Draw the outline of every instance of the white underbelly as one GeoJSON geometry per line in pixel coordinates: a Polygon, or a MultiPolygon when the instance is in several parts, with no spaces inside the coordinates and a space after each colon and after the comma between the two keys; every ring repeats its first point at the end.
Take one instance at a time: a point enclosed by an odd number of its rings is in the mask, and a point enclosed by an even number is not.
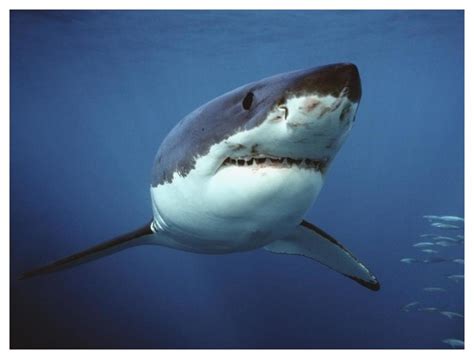
{"type": "Polygon", "coordinates": [[[271,167],[257,169],[242,167],[232,167],[221,169],[211,177],[193,176],[193,170],[184,178],[175,176],[173,182],[151,188],[151,193],[155,218],[158,227],[180,243],[198,251],[211,252],[215,249],[222,252],[253,249],[265,245],[282,235],[301,222],[304,214],[315,200],[323,184],[322,174],[313,170],[294,167],[290,168],[277,168],[271,167]]]}

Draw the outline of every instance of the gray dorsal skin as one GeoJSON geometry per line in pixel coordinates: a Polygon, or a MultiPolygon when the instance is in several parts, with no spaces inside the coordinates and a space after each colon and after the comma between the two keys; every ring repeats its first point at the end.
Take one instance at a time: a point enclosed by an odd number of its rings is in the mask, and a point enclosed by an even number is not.
{"type": "Polygon", "coordinates": [[[146,225],[134,231],[26,273],[21,278],[28,278],[75,266],[137,245],[150,244],[203,254],[221,254],[246,251],[262,248],[274,253],[300,255],[314,260],[375,291],[380,289],[380,284],[372,273],[348,250],[331,236],[316,226],[304,220],[303,216],[316,199],[325,181],[327,171],[353,125],[361,94],[359,72],[354,64],[341,63],[281,74],[242,86],[203,105],[182,119],[162,142],[154,161],[150,189],[154,218],[146,225]]]}

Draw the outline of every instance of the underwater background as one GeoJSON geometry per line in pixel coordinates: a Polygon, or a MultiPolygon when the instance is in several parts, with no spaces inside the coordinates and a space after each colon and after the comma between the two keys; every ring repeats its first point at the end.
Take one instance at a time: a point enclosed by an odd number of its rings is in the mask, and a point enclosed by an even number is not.
{"type": "Polygon", "coordinates": [[[464,258],[463,242],[450,246],[436,246],[435,258],[412,245],[425,240],[419,235],[463,236],[463,229],[435,229],[422,215],[464,215],[464,15],[462,11],[11,11],[11,348],[450,348],[442,339],[453,338],[464,340],[464,318],[442,316],[441,311],[464,312],[464,280],[454,281],[447,276],[464,274],[464,264],[451,260],[464,258]],[[153,246],[138,247],[63,272],[18,282],[19,273],[141,226],[152,217],[149,188],[152,161],[163,138],[184,115],[211,99],[241,85],[278,73],[337,62],[354,62],[360,70],[363,92],[355,124],[328,173],[325,187],[305,218],[327,231],[357,255],[381,281],[381,291],[371,291],[313,261],[297,256],[274,255],[263,250],[225,255],[201,255],[153,246]],[[416,263],[402,263],[402,258],[415,258],[416,263]],[[441,288],[445,291],[425,291],[425,287],[441,288]]]}

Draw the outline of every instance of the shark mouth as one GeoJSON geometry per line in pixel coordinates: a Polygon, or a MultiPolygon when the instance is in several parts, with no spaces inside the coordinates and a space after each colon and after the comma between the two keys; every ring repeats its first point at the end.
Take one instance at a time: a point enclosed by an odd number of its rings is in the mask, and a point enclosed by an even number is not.
{"type": "Polygon", "coordinates": [[[284,157],[264,156],[257,157],[249,157],[227,158],[222,162],[221,168],[236,166],[254,168],[272,167],[281,168],[292,168],[292,167],[304,169],[308,169],[322,172],[326,167],[328,161],[325,159],[319,160],[284,157]]]}

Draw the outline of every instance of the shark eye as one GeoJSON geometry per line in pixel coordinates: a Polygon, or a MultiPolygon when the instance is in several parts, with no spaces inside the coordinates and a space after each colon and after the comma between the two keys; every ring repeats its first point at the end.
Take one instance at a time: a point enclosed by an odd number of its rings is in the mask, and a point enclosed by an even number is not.
{"type": "Polygon", "coordinates": [[[249,110],[251,106],[253,101],[254,95],[252,92],[248,92],[246,96],[245,97],[242,102],[242,106],[245,110],[249,110]]]}

